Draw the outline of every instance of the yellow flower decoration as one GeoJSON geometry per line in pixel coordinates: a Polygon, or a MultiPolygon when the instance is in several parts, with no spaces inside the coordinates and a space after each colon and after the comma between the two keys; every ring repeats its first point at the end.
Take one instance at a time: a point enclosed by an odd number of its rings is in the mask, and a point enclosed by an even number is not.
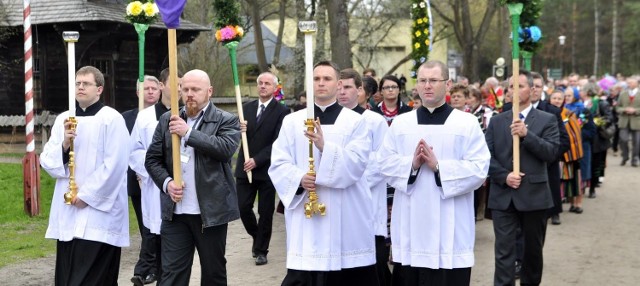
{"type": "Polygon", "coordinates": [[[155,11],[154,6],[152,3],[148,2],[142,5],[142,9],[144,10],[145,16],[150,17],[154,16],[155,15],[155,11]]]}
{"type": "Polygon", "coordinates": [[[128,15],[136,16],[140,15],[143,11],[143,4],[139,1],[135,1],[128,4],[126,9],[128,15]]]}
{"type": "Polygon", "coordinates": [[[418,19],[417,22],[417,24],[422,24],[423,22],[423,20],[422,19],[418,19]]]}
{"type": "Polygon", "coordinates": [[[238,26],[236,26],[237,33],[238,33],[241,38],[244,34],[244,31],[242,27],[238,26]]]}
{"type": "Polygon", "coordinates": [[[427,17],[425,17],[422,19],[424,23],[427,23],[428,21],[427,17]]]}
{"type": "Polygon", "coordinates": [[[215,32],[215,36],[218,41],[221,41],[222,35],[221,36],[221,32],[222,31],[218,30],[215,32]]]}
{"type": "Polygon", "coordinates": [[[426,39],[425,42],[426,45],[428,46],[430,43],[429,39],[426,39]]]}
{"type": "Polygon", "coordinates": [[[421,31],[416,31],[415,34],[416,37],[420,37],[422,35],[421,31]]]}
{"type": "Polygon", "coordinates": [[[425,29],[424,32],[425,35],[429,35],[429,30],[427,29],[425,29]]]}
{"type": "Polygon", "coordinates": [[[420,43],[415,43],[414,45],[415,49],[419,49],[420,47],[420,43]]]}

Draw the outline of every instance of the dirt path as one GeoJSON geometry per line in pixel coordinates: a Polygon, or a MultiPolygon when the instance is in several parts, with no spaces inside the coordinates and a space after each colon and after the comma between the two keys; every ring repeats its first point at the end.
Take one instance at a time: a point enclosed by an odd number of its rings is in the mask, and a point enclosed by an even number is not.
{"type": "MultiPolygon", "coordinates": [[[[618,165],[620,158],[610,156],[606,180],[598,192],[597,199],[584,199],[584,213],[579,215],[566,212],[561,215],[562,222],[560,226],[549,225],[546,240],[543,285],[636,285],[640,280],[640,215],[638,208],[640,200],[640,168],[622,167],[618,165]]],[[[286,272],[285,265],[285,240],[284,217],[277,213],[274,218],[274,228],[268,264],[264,266],[255,266],[251,254],[251,241],[238,220],[230,224],[227,243],[228,279],[229,285],[279,285],[286,272]]],[[[4,277],[3,285],[53,285],[54,256],[0,268],[0,277],[4,277]]],[[[491,221],[485,220],[477,223],[476,246],[476,263],[472,271],[472,285],[491,285],[493,274],[493,233],[491,221]]],[[[139,251],[139,237],[132,236],[132,247],[123,249],[119,285],[131,285],[129,279],[139,251]]],[[[199,266],[196,256],[190,285],[199,285],[199,266]]]]}

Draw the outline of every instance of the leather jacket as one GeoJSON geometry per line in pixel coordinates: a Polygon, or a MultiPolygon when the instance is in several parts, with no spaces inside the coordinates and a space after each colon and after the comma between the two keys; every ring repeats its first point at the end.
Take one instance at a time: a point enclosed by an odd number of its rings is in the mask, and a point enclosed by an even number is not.
{"type": "MultiPolygon", "coordinates": [[[[211,101],[198,127],[192,129],[186,144],[194,148],[194,166],[196,191],[202,219],[202,228],[225,224],[239,218],[236,188],[231,167],[231,160],[239,145],[240,139],[240,129],[238,116],[219,109],[211,101]]],[[[173,168],[171,134],[168,129],[168,125],[171,114],[167,112],[161,116],[155,131],[152,142],[147,151],[145,162],[145,167],[156,185],[161,189],[161,216],[163,220],[172,220],[175,204],[163,188],[166,179],[173,176],[173,168]]],[[[184,120],[186,117],[184,107],[180,111],[180,115],[184,120]]]]}

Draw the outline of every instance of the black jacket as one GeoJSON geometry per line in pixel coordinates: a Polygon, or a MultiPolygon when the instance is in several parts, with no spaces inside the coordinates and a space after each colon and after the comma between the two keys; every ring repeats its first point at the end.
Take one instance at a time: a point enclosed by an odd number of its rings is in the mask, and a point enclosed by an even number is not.
{"type": "MultiPolygon", "coordinates": [[[[231,160],[239,145],[240,140],[239,121],[237,116],[217,108],[211,102],[197,129],[193,129],[186,144],[194,148],[196,190],[204,228],[224,224],[239,218],[236,188],[231,168],[231,160]]],[[[165,180],[173,175],[171,134],[168,129],[168,125],[171,114],[167,112],[161,116],[155,131],[152,143],[147,150],[145,166],[150,176],[161,190],[161,208],[163,220],[172,220],[175,204],[162,188],[165,180]]],[[[184,107],[179,113],[184,119],[184,107]]]]}
{"type": "MultiPolygon", "coordinates": [[[[259,104],[259,100],[249,102],[243,105],[244,118],[247,122],[247,139],[249,147],[249,156],[254,159],[256,166],[252,171],[252,178],[258,180],[270,180],[268,173],[273,142],[277,139],[282,123],[284,117],[291,112],[289,108],[273,99],[266,107],[259,123],[256,119],[259,104]]],[[[247,178],[247,174],[243,169],[245,159],[242,149],[240,149],[237,160],[235,173],[235,177],[240,178],[247,178]]],[[[299,130],[304,130],[304,126],[301,122],[299,130]]]]}

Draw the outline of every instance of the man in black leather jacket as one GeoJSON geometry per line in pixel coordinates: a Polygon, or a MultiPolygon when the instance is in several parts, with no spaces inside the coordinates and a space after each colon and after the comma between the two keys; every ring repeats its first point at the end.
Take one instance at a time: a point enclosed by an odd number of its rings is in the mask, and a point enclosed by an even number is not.
{"type": "Polygon", "coordinates": [[[231,159],[238,147],[240,139],[239,121],[237,116],[217,108],[210,100],[213,90],[208,75],[202,70],[191,70],[184,75],[181,85],[181,96],[185,105],[180,111],[180,116],[165,113],[160,119],[146,156],[145,166],[149,174],[161,191],[162,224],[161,229],[162,253],[162,276],[158,285],[188,285],[193,261],[194,248],[197,248],[201,263],[202,285],[227,285],[225,251],[228,223],[239,218],[236,189],[231,166],[231,159]],[[180,138],[180,157],[183,183],[181,187],[173,181],[173,168],[171,134],[177,134],[180,138]]]}

